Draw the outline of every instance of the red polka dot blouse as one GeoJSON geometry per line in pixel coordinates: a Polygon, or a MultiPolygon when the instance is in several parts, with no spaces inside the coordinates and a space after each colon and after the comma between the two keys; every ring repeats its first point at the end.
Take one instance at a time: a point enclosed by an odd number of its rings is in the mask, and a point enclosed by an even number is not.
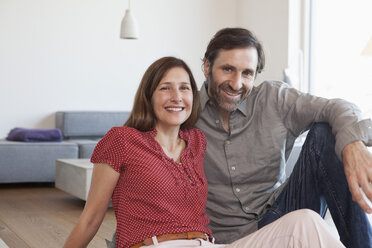
{"type": "Polygon", "coordinates": [[[133,128],[125,127],[114,127],[98,142],[91,159],[91,163],[106,163],[112,166],[120,175],[119,179],[112,196],[112,202],[117,221],[117,247],[128,247],[152,236],[170,233],[181,233],[189,231],[200,231],[211,235],[211,231],[207,227],[209,219],[205,213],[206,202],[208,191],[207,183],[204,173],[203,164],[206,148],[206,137],[199,129],[181,130],[179,133],[180,137],[185,140],[187,145],[180,158],[181,163],[176,162],[164,153],[159,143],[155,140],[156,130],[141,132],[133,128]]]}

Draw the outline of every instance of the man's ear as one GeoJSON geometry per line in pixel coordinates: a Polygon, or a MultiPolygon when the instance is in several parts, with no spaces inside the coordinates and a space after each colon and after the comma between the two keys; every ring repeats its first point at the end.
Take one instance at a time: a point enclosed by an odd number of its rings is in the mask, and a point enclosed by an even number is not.
{"type": "Polygon", "coordinates": [[[206,59],[204,59],[203,66],[203,72],[206,79],[209,77],[210,68],[210,64],[208,60],[206,59]]]}

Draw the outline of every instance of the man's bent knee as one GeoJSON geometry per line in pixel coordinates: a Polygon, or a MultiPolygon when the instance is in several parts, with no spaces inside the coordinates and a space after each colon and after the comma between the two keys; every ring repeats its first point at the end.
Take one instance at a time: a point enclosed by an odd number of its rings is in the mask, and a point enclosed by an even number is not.
{"type": "Polygon", "coordinates": [[[330,139],[334,140],[334,136],[332,132],[331,126],[328,123],[322,122],[318,123],[314,123],[309,132],[310,135],[315,137],[317,139],[327,139],[332,138],[330,139]]]}

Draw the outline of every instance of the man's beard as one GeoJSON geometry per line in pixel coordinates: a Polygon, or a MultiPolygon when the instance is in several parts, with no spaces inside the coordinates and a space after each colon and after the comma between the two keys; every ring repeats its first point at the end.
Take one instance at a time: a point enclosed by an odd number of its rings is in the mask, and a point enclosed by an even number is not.
{"type": "Polygon", "coordinates": [[[210,97],[212,101],[216,104],[216,106],[222,110],[229,112],[232,112],[236,110],[238,106],[244,99],[247,94],[247,90],[243,87],[241,88],[237,91],[231,88],[231,87],[228,83],[224,82],[220,84],[217,87],[217,84],[212,76],[213,75],[209,75],[208,84],[208,92],[210,93],[210,97]],[[224,91],[235,95],[239,94],[240,96],[239,98],[235,99],[228,98],[223,95],[222,96],[222,91],[224,91]]]}

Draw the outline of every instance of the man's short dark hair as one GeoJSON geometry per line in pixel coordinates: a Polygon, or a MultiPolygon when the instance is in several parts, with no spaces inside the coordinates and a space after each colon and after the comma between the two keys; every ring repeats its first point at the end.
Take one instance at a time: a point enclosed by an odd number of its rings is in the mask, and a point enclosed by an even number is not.
{"type": "Polygon", "coordinates": [[[242,28],[225,28],[218,31],[214,36],[209,43],[206,51],[204,57],[204,61],[208,60],[211,69],[218,54],[221,49],[225,50],[229,50],[237,48],[247,48],[252,47],[256,48],[258,56],[258,61],[256,71],[256,73],[261,73],[264,67],[265,63],[265,57],[262,45],[258,40],[253,33],[246,29],[242,28]]]}

